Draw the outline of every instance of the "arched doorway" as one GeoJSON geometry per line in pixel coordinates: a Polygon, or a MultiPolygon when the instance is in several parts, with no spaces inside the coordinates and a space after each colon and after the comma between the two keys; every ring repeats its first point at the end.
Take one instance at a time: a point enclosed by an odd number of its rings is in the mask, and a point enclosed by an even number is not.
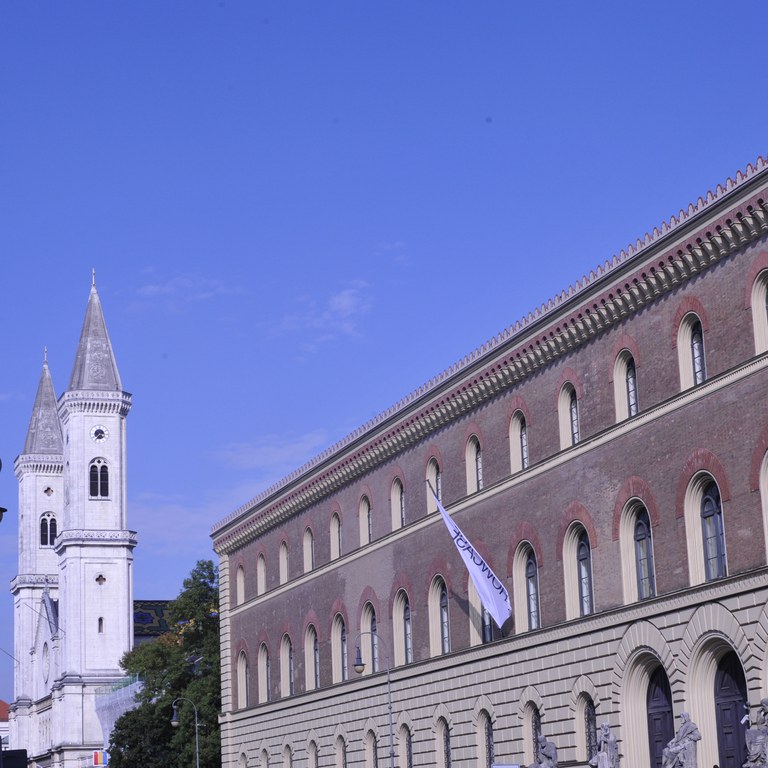
{"type": "Polygon", "coordinates": [[[720,768],[741,768],[746,759],[745,734],[747,724],[741,721],[748,711],[747,688],[743,668],[737,655],[733,650],[721,656],[715,676],[714,694],[720,768]]]}
{"type": "Polygon", "coordinates": [[[647,712],[650,761],[651,768],[661,768],[663,749],[674,736],[674,725],[671,690],[667,674],[662,666],[658,666],[651,676],[648,686],[646,706],[647,712]]]}

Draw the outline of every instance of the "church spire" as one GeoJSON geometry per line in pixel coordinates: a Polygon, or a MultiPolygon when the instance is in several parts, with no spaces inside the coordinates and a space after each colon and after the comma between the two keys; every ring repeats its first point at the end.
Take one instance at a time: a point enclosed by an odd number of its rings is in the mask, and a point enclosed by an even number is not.
{"type": "Polygon", "coordinates": [[[69,391],[77,390],[122,391],[122,386],[114,355],[104,319],[100,302],[95,283],[95,272],[94,270],[87,309],[69,385],[69,391]]]}
{"type": "Polygon", "coordinates": [[[47,348],[44,354],[44,362],[23,451],[23,454],[36,454],[59,455],[63,453],[63,445],[62,434],[58,414],[57,404],[52,381],[47,361],[47,348]]]}

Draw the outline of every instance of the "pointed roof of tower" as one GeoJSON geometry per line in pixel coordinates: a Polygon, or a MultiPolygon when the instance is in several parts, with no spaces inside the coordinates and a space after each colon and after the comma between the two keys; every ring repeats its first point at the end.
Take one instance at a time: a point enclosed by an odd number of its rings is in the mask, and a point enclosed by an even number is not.
{"type": "Polygon", "coordinates": [[[96,288],[94,275],[85,316],[68,390],[122,391],[122,386],[114,355],[104,319],[98,294],[96,288]]]}
{"type": "Polygon", "coordinates": [[[57,402],[47,361],[47,350],[44,362],[23,451],[24,454],[40,454],[57,455],[63,453],[63,443],[61,427],[58,415],[57,402]]]}

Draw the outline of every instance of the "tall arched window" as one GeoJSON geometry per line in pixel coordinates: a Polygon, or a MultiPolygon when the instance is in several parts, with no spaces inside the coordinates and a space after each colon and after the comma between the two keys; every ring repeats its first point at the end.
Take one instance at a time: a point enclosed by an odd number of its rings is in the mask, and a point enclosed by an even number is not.
{"type": "Polygon", "coordinates": [[[102,458],[97,458],[90,463],[89,470],[89,494],[90,498],[107,498],[109,495],[109,471],[106,461],[102,458]]]}
{"type": "Polygon", "coordinates": [[[243,566],[239,565],[236,572],[236,604],[239,605],[243,603],[245,598],[245,574],[243,566]]]}
{"type": "Polygon", "coordinates": [[[509,432],[511,472],[513,473],[526,469],[529,464],[528,439],[527,423],[522,411],[516,411],[511,420],[509,432]]]}
{"type": "Polygon", "coordinates": [[[584,695],[582,699],[583,724],[584,732],[585,751],[583,758],[585,762],[592,759],[597,753],[598,749],[596,714],[595,704],[590,696],[584,695]]]}
{"type": "Polygon", "coordinates": [[[634,530],[635,557],[638,599],[642,600],[655,596],[655,582],[650,519],[647,511],[644,506],[639,506],[636,514],[634,530]]]}
{"type": "Polygon", "coordinates": [[[558,402],[560,437],[560,448],[564,449],[577,444],[580,440],[580,418],[576,391],[574,387],[571,383],[566,383],[561,390],[558,402]]]}
{"type": "Polygon", "coordinates": [[[332,627],[332,668],[333,682],[335,683],[347,680],[348,676],[348,661],[347,638],[346,625],[344,619],[340,614],[336,614],[332,627]]]}
{"type": "Polygon", "coordinates": [[[721,578],[727,575],[722,508],[718,486],[715,482],[710,481],[703,488],[701,504],[701,518],[706,581],[721,578]]]}
{"type": "Polygon", "coordinates": [[[585,530],[582,530],[578,540],[576,557],[577,563],[579,595],[580,609],[580,615],[585,616],[591,614],[593,609],[592,571],[591,558],[591,549],[588,536],[585,530]]]}
{"type": "Polygon", "coordinates": [[[392,530],[395,530],[405,525],[405,504],[404,487],[402,481],[396,477],[392,484],[390,497],[391,517],[392,530]]]}
{"type": "Polygon", "coordinates": [[[286,697],[295,694],[294,659],[292,642],[288,634],[284,634],[281,642],[280,663],[280,680],[281,696],[286,697]]]}
{"type": "Polygon", "coordinates": [[[758,354],[768,351],[768,270],[764,270],[758,276],[753,285],[751,300],[751,305],[754,335],[755,353],[758,354]]]}
{"type": "Polygon", "coordinates": [[[308,745],[308,762],[309,768],[319,768],[318,763],[318,748],[317,743],[313,740],[311,740],[308,745]]]}
{"type": "Polygon", "coordinates": [[[474,435],[468,440],[465,451],[465,459],[467,490],[468,495],[483,489],[483,475],[482,452],[479,439],[474,435]]]}
{"type": "Polygon", "coordinates": [[[339,516],[335,513],[331,516],[330,527],[330,547],[331,559],[334,560],[340,557],[342,552],[341,537],[341,522],[339,516]]]}
{"type": "Polygon", "coordinates": [[[479,768],[492,768],[494,760],[494,751],[493,724],[489,713],[485,710],[481,710],[477,720],[478,763],[479,768]]]}
{"type": "Polygon", "coordinates": [[[266,565],[264,555],[260,554],[257,559],[257,595],[262,595],[266,590],[266,565]]]}
{"type": "Polygon", "coordinates": [[[237,693],[237,705],[239,709],[243,709],[249,705],[248,686],[248,661],[245,651],[241,651],[238,656],[237,665],[237,682],[238,686],[237,693]]]}
{"type": "Polygon", "coordinates": [[[260,755],[260,768],[269,768],[269,754],[266,749],[262,749],[260,755]]]}
{"type": "MultiPolygon", "coordinates": [[[[438,500],[442,502],[442,477],[440,468],[437,460],[433,458],[429,462],[427,466],[427,472],[426,476],[427,480],[438,500]]],[[[437,511],[437,507],[432,494],[427,492],[427,507],[428,513],[433,513],[437,511]]]]}
{"type": "Polygon", "coordinates": [[[360,546],[370,543],[373,539],[372,530],[372,524],[371,507],[370,502],[367,496],[363,496],[360,501],[358,514],[359,524],[360,546]]]}
{"type": "Polygon", "coordinates": [[[319,646],[317,632],[314,625],[308,625],[305,633],[304,650],[305,676],[305,688],[307,691],[319,688],[319,646]]]}
{"type": "Polygon", "coordinates": [[[378,768],[378,741],[376,735],[372,730],[368,730],[365,737],[365,760],[366,768],[378,768]]]}
{"type": "Polygon", "coordinates": [[[361,619],[361,635],[360,639],[362,658],[365,665],[364,675],[379,671],[378,639],[376,616],[375,611],[371,603],[367,602],[364,606],[361,619]]]}
{"type": "Polygon", "coordinates": [[[703,383],[706,378],[706,369],[703,328],[700,318],[694,313],[690,313],[683,318],[678,331],[677,341],[681,389],[686,389],[703,383]]]}
{"type": "Polygon", "coordinates": [[[335,745],[335,768],[347,768],[346,742],[342,736],[338,736],[335,745]]]}
{"type": "Polygon", "coordinates": [[[437,765],[441,768],[451,768],[451,747],[450,730],[447,721],[442,717],[437,720],[436,737],[437,765]]]}
{"type": "Polygon", "coordinates": [[[619,422],[636,415],[639,411],[637,376],[635,361],[631,353],[625,348],[617,357],[614,367],[614,397],[616,416],[616,421],[619,422]]]}
{"type": "Polygon", "coordinates": [[[535,553],[530,549],[526,562],[525,570],[526,602],[528,625],[529,631],[540,628],[539,601],[538,568],[535,553]]]}
{"type": "Polygon", "coordinates": [[[394,661],[395,665],[409,664],[413,661],[411,614],[408,595],[404,590],[400,590],[395,597],[393,608],[394,648],[394,661]]]}
{"type": "Polygon", "coordinates": [[[516,549],[513,561],[513,578],[515,626],[517,632],[537,629],[541,627],[539,602],[538,565],[535,553],[531,544],[524,540],[516,549]]]}
{"type": "Polygon", "coordinates": [[[407,724],[402,724],[399,730],[399,764],[400,768],[413,768],[413,757],[412,734],[407,724]]]}
{"type": "Polygon", "coordinates": [[[280,546],[279,553],[279,580],[281,585],[286,583],[288,581],[289,573],[289,555],[287,542],[283,541],[280,546]]]}
{"type": "Polygon", "coordinates": [[[436,656],[450,652],[450,646],[449,603],[446,585],[442,577],[438,576],[433,579],[430,587],[428,600],[429,614],[430,646],[430,656],[436,656]]]}
{"type": "Polygon", "coordinates": [[[293,764],[293,754],[290,745],[285,745],[283,749],[283,768],[292,768],[293,764]]]}
{"type": "Polygon", "coordinates": [[[57,535],[57,524],[55,516],[51,512],[47,512],[42,515],[40,522],[40,546],[45,547],[53,546],[57,535]]]}
{"type": "Polygon", "coordinates": [[[303,559],[304,573],[310,572],[314,566],[314,537],[311,528],[307,527],[305,530],[303,540],[303,559]]]}
{"type": "Polygon", "coordinates": [[[259,702],[263,703],[270,700],[271,679],[269,653],[266,644],[262,643],[259,649],[258,658],[258,694],[259,702]]]}

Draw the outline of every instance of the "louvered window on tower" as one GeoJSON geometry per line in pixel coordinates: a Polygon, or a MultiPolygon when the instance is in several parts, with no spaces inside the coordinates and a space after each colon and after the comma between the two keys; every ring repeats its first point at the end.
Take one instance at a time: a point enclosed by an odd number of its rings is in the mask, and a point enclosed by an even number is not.
{"type": "Polygon", "coordinates": [[[109,471],[106,462],[102,459],[96,459],[90,464],[89,471],[89,494],[91,498],[105,498],[109,496],[109,471]]]}

